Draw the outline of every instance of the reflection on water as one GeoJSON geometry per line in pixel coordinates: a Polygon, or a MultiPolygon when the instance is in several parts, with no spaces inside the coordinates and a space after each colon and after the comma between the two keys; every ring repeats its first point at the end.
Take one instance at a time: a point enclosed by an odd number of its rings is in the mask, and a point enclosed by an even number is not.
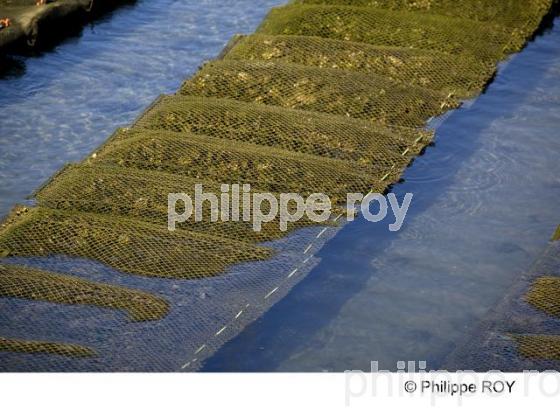
{"type": "Polygon", "coordinates": [[[380,368],[395,369],[398,360],[426,360],[429,368],[437,368],[456,344],[461,343],[478,321],[499,299],[516,278],[531,265],[559,223],[560,183],[560,97],[560,28],[558,23],[552,31],[539,38],[508,64],[488,90],[471,108],[457,111],[438,131],[437,142],[406,171],[404,183],[393,189],[399,198],[412,191],[414,198],[402,230],[397,234],[388,232],[385,224],[375,225],[362,220],[349,225],[321,251],[322,263],[280,303],[238,337],[223,347],[207,364],[205,370],[248,371],[342,371],[348,369],[370,369],[370,361],[379,361],[380,368]]]}
{"type": "Polygon", "coordinates": [[[214,57],[235,32],[253,32],[270,7],[279,4],[283,0],[236,0],[235,7],[222,0],[185,1],[171,0],[140,0],[134,5],[120,8],[107,17],[84,29],[81,36],[70,38],[52,50],[33,58],[0,62],[7,72],[0,72],[0,216],[6,214],[15,203],[23,201],[35,188],[66,162],[79,160],[108,137],[115,127],[129,124],[158,94],[174,92],[186,76],[195,71],[202,62],[214,57]]]}

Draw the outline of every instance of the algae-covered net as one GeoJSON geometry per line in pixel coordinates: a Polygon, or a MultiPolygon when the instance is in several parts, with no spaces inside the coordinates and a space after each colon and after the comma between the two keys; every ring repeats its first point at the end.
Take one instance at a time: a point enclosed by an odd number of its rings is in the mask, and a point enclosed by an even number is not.
{"type": "Polygon", "coordinates": [[[381,76],[343,70],[337,70],[277,62],[225,60],[208,63],[190,79],[183,84],[180,91],[182,95],[233,99],[241,101],[330,114],[365,120],[384,125],[398,125],[412,127],[422,127],[430,117],[434,117],[458,106],[458,102],[451,95],[421,87],[402,84],[381,76]]]}
{"type": "Polygon", "coordinates": [[[395,11],[369,7],[306,5],[289,5],[272,10],[256,32],[260,34],[279,35],[297,35],[312,36],[377,45],[429,50],[453,54],[462,54],[486,61],[496,61],[521,48],[525,39],[515,35],[515,29],[491,25],[468,19],[405,11],[395,11]]]}
{"type": "MultiPolygon", "coordinates": [[[[430,120],[460,106],[462,99],[476,97],[492,77],[500,60],[521,49],[550,7],[550,1],[508,1],[498,5],[486,0],[428,2],[434,7],[415,7],[424,1],[299,1],[271,12],[254,35],[235,37],[217,60],[208,63],[183,83],[176,95],[159,97],[130,128],[119,129],[80,163],[67,165],[35,192],[32,205],[17,206],[0,225],[0,368],[6,370],[95,370],[168,371],[195,370],[226,341],[235,336],[281,298],[319,262],[316,253],[342,226],[347,193],[383,193],[398,181],[405,168],[431,142],[434,132],[426,127],[430,120]],[[250,220],[218,217],[233,209],[233,201],[216,211],[208,201],[202,204],[199,219],[182,221],[175,230],[168,230],[168,211],[185,212],[187,203],[167,198],[170,193],[196,194],[198,187],[213,194],[232,194],[234,184],[278,200],[282,193],[297,193],[308,199],[315,193],[327,194],[333,206],[332,216],[316,222],[306,215],[282,228],[278,217],[273,217],[257,231],[250,220]]],[[[537,309],[554,314],[558,310],[548,302],[559,291],[555,279],[543,278],[528,297],[537,309]]],[[[520,352],[535,354],[530,335],[520,340],[520,352]]],[[[549,346],[556,346],[545,337],[539,340],[549,346]]],[[[272,211],[270,202],[262,210],[272,211]]]]}
{"type": "Polygon", "coordinates": [[[346,117],[329,115],[315,112],[283,108],[278,106],[254,104],[225,99],[185,96],[162,96],[135,124],[139,127],[154,130],[164,130],[184,133],[187,132],[229,140],[243,142],[321,157],[343,160],[364,167],[383,164],[384,166],[405,165],[432,139],[434,133],[417,128],[375,126],[346,117]]]}
{"type": "Polygon", "coordinates": [[[292,0],[296,4],[319,5],[334,5],[372,7],[389,10],[408,11],[466,19],[487,23],[499,27],[509,27],[514,29],[524,36],[530,36],[540,24],[542,17],[550,8],[551,0],[531,0],[527,1],[509,0],[470,0],[465,1],[449,0],[292,0]]]}
{"type": "Polygon", "coordinates": [[[404,85],[416,85],[460,97],[469,97],[478,93],[496,69],[492,62],[485,62],[466,55],[452,55],[431,50],[374,45],[334,39],[296,35],[254,35],[239,38],[225,58],[229,60],[256,60],[289,63],[325,68],[340,69],[382,76],[404,85]]]}

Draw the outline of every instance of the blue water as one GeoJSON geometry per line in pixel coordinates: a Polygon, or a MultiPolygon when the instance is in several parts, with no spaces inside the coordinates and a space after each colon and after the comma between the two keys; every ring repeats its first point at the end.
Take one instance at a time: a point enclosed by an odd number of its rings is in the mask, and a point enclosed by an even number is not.
{"type": "MultiPolygon", "coordinates": [[[[437,142],[405,172],[405,182],[394,188],[399,197],[410,191],[415,196],[401,232],[389,233],[386,226],[360,220],[348,226],[320,252],[322,263],[284,299],[209,360],[204,370],[310,371],[368,369],[371,361],[379,361],[382,368],[394,369],[398,360],[426,360],[430,369],[440,366],[449,352],[461,341],[537,256],[560,221],[560,162],[557,155],[560,150],[560,30],[558,24],[505,66],[487,92],[471,108],[458,110],[438,131],[437,142]]],[[[117,126],[129,124],[158,94],[174,92],[184,77],[195,71],[202,62],[216,55],[234,32],[252,32],[269,8],[282,0],[238,0],[234,4],[217,0],[196,1],[146,0],[119,9],[41,56],[19,59],[18,69],[0,81],[0,215],[5,213],[66,162],[78,160],[100,144],[117,126]]]]}

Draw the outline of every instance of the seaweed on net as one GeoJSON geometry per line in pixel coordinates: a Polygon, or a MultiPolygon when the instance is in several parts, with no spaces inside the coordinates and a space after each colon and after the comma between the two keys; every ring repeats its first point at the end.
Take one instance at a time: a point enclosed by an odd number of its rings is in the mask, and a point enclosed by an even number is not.
{"type": "Polygon", "coordinates": [[[433,133],[425,130],[400,127],[386,127],[376,126],[370,123],[345,117],[279,107],[247,103],[226,99],[184,96],[162,96],[156,104],[137,121],[136,126],[141,128],[191,133],[273,147],[316,156],[355,162],[356,166],[366,168],[380,163],[390,167],[402,164],[407,165],[432,139],[433,133]]]}
{"type": "Polygon", "coordinates": [[[548,314],[557,318],[560,318],[560,278],[547,276],[543,276],[536,279],[529,290],[525,297],[527,303],[540,310],[548,314]]]}
{"type": "Polygon", "coordinates": [[[96,260],[122,272],[151,277],[192,279],[218,275],[224,272],[229,265],[236,263],[268,259],[272,253],[269,249],[239,242],[188,231],[170,231],[163,227],[129,218],[73,211],[63,211],[40,208],[16,207],[0,227],[0,251],[3,256],[17,257],[62,255],[96,260]]]}
{"type": "Polygon", "coordinates": [[[180,94],[204,97],[229,98],[234,100],[320,112],[371,121],[376,124],[415,127],[423,127],[429,118],[437,116],[452,108],[458,107],[459,103],[453,96],[421,87],[401,84],[384,77],[363,73],[274,62],[225,60],[208,63],[181,87],[180,94]]]}
{"type": "Polygon", "coordinates": [[[329,196],[332,204],[345,204],[347,192],[367,193],[371,191],[383,192],[389,184],[397,180],[401,170],[397,167],[388,169],[383,164],[369,168],[367,173],[348,162],[323,158],[240,142],[235,145],[226,140],[192,134],[150,130],[133,128],[125,132],[128,138],[105,146],[90,158],[91,163],[111,164],[147,170],[166,172],[193,178],[211,180],[225,184],[249,183],[253,189],[269,192],[294,192],[304,196],[314,193],[323,193],[329,196]]]}
{"type": "Polygon", "coordinates": [[[526,358],[541,360],[560,360],[560,335],[532,334],[517,334],[512,336],[516,343],[520,355],[526,358]]]}
{"type": "Polygon", "coordinates": [[[405,85],[411,84],[437,90],[464,98],[472,97],[480,93],[497,68],[495,62],[485,62],[466,55],[451,55],[431,50],[415,49],[400,47],[381,46],[334,39],[293,35],[267,35],[256,34],[239,38],[223,59],[228,60],[259,60],[298,64],[323,68],[340,69],[384,76],[392,80],[405,85]]]}
{"type": "Polygon", "coordinates": [[[552,238],[552,241],[560,240],[560,226],[558,226],[552,238]]]}
{"type": "Polygon", "coordinates": [[[367,7],[306,5],[289,5],[272,9],[256,32],[260,34],[277,35],[294,35],[313,36],[378,45],[431,50],[452,54],[466,54],[479,60],[495,62],[504,58],[509,54],[521,50],[526,40],[512,35],[511,29],[492,27],[485,23],[460,18],[401,11],[396,11],[367,7]]]}
{"type": "Polygon", "coordinates": [[[473,20],[492,25],[499,25],[513,28],[512,34],[525,38],[531,35],[538,27],[542,18],[550,9],[553,0],[533,0],[529,1],[519,0],[463,0],[459,1],[455,0],[293,0],[292,4],[321,5],[331,5],[365,7],[374,7],[384,9],[410,11],[473,20]]]}
{"type": "MultiPolygon", "coordinates": [[[[168,221],[168,193],[186,193],[191,199],[195,197],[195,185],[200,184],[205,192],[220,194],[221,185],[214,181],[190,178],[161,172],[114,166],[92,165],[69,165],[34,195],[40,206],[61,210],[74,210],[103,214],[138,218],[166,228],[168,221]]],[[[220,219],[214,222],[209,200],[202,203],[201,220],[197,221],[193,216],[183,223],[177,223],[177,228],[250,243],[270,241],[281,238],[295,229],[319,224],[306,218],[293,222],[289,222],[285,232],[280,229],[278,217],[269,222],[264,222],[260,231],[255,231],[251,222],[242,220],[237,221],[220,219]]],[[[264,202],[261,206],[262,213],[268,214],[269,210],[268,203],[264,202]]],[[[244,204],[240,201],[239,214],[243,216],[244,204]]],[[[184,212],[179,201],[177,212],[184,212]]],[[[227,215],[232,215],[231,202],[227,215]]]]}
{"type": "Polygon", "coordinates": [[[0,351],[5,351],[19,353],[51,354],[77,358],[82,357],[88,357],[95,356],[95,351],[91,348],[74,344],[31,340],[11,339],[0,337],[0,351]]]}
{"type": "Polygon", "coordinates": [[[105,308],[125,310],[133,321],[157,320],[162,318],[169,312],[169,303],[164,299],[149,293],[119,286],[95,282],[68,275],[11,264],[0,264],[0,297],[7,297],[74,305],[92,305],[105,308]]]}

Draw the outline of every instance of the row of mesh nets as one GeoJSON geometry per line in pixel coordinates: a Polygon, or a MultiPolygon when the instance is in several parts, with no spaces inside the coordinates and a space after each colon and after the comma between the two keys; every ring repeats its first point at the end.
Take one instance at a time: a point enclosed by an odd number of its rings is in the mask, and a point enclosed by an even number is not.
{"type": "MultiPolygon", "coordinates": [[[[272,10],[255,35],[236,37],[217,60],[207,63],[172,96],[161,96],[130,128],[120,129],[81,163],[66,166],[34,193],[34,206],[16,206],[0,227],[0,370],[100,370],[143,371],[196,370],[207,357],[289,292],[320,260],[313,255],[345,225],[342,217],[347,193],[385,192],[434,137],[425,124],[482,91],[502,58],[521,48],[551,5],[545,0],[532,3],[511,0],[496,5],[488,0],[470,0],[456,5],[449,1],[302,1],[272,10]],[[335,207],[332,216],[319,224],[305,217],[282,230],[276,217],[257,232],[248,220],[220,219],[207,202],[203,205],[199,220],[189,219],[168,231],[168,193],[184,193],[192,197],[198,183],[207,192],[219,194],[226,184],[250,185],[253,194],[267,192],[277,199],[281,193],[295,192],[306,198],[313,193],[326,193],[335,207]]],[[[536,310],[557,314],[550,300],[558,292],[556,280],[549,275],[537,283],[528,297],[536,310]]],[[[531,351],[539,332],[518,333],[520,351],[531,351]]]]}
{"type": "Polygon", "coordinates": [[[234,184],[242,181],[257,189],[268,192],[297,192],[303,194],[319,192],[329,195],[333,204],[345,201],[347,192],[367,192],[387,186],[387,181],[394,181],[401,170],[393,170],[382,164],[375,164],[361,169],[354,164],[338,160],[314,157],[294,152],[283,151],[272,148],[238,142],[234,145],[228,141],[200,135],[134,128],[120,132],[127,134],[127,138],[114,144],[108,144],[91,156],[90,162],[111,164],[141,169],[161,171],[196,178],[209,179],[226,184],[234,184]],[[392,177],[384,178],[390,170],[392,177]]]}
{"type": "Polygon", "coordinates": [[[295,35],[312,36],[378,45],[430,50],[452,54],[464,54],[482,60],[495,62],[518,50],[523,46],[525,39],[515,36],[512,29],[492,26],[473,20],[436,15],[403,11],[396,11],[365,7],[309,5],[289,5],[272,10],[257,30],[258,34],[279,35],[295,35]]]}
{"type": "MultiPolygon", "coordinates": [[[[35,194],[40,206],[61,210],[75,210],[110,215],[118,215],[130,218],[138,218],[162,226],[167,225],[168,215],[167,194],[179,191],[195,198],[195,184],[201,184],[205,192],[220,193],[221,185],[212,180],[196,179],[161,172],[122,167],[84,164],[69,166],[53,180],[35,194]]],[[[285,232],[280,229],[278,218],[270,222],[264,222],[260,231],[255,231],[251,223],[243,220],[237,221],[223,220],[220,215],[213,215],[210,202],[206,200],[202,205],[201,220],[188,219],[185,223],[177,224],[177,228],[198,232],[244,242],[253,243],[272,241],[280,238],[295,229],[316,224],[307,218],[289,223],[285,232]]],[[[245,208],[243,201],[240,201],[240,216],[245,208]]],[[[269,209],[264,203],[263,212],[268,213],[269,209]]],[[[230,216],[233,211],[230,206],[227,211],[230,216]]]]}
{"type": "Polygon", "coordinates": [[[382,76],[404,85],[415,85],[439,91],[459,97],[468,98],[480,92],[495,71],[495,63],[485,62],[466,55],[451,55],[430,50],[372,45],[334,39],[296,35],[279,35],[275,36],[256,34],[239,39],[224,58],[230,60],[257,60],[297,64],[322,68],[340,69],[382,76]]]}
{"type": "Polygon", "coordinates": [[[285,108],[267,105],[254,104],[225,99],[184,96],[163,96],[137,121],[136,126],[147,129],[194,133],[224,139],[278,148],[289,151],[352,162],[358,167],[405,165],[425,147],[432,139],[433,133],[425,130],[400,127],[387,127],[377,126],[345,117],[285,108]]]}
{"type": "Polygon", "coordinates": [[[374,7],[382,9],[417,12],[464,19],[515,28],[519,35],[528,36],[532,35],[539,25],[543,16],[551,7],[551,0],[532,0],[528,1],[508,0],[466,0],[461,1],[451,0],[292,0],[295,4],[318,5],[336,5],[374,7]]]}
{"type": "Polygon", "coordinates": [[[452,96],[425,88],[402,84],[377,75],[276,62],[223,60],[208,63],[181,87],[179,94],[204,97],[224,98],[296,109],[313,111],[365,120],[384,125],[396,125],[412,127],[422,127],[429,118],[440,115],[452,108],[458,107],[458,101],[452,96]]]}
{"type": "Polygon", "coordinates": [[[469,369],[479,371],[497,370],[515,372],[527,370],[544,370],[557,369],[560,358],[560,242],[555,235],[551,244],[530,270],[512,288],[500,304],[488,316],[464,345],[458,347],[449,357],[444,365],[446,369],[469,369]]]}

